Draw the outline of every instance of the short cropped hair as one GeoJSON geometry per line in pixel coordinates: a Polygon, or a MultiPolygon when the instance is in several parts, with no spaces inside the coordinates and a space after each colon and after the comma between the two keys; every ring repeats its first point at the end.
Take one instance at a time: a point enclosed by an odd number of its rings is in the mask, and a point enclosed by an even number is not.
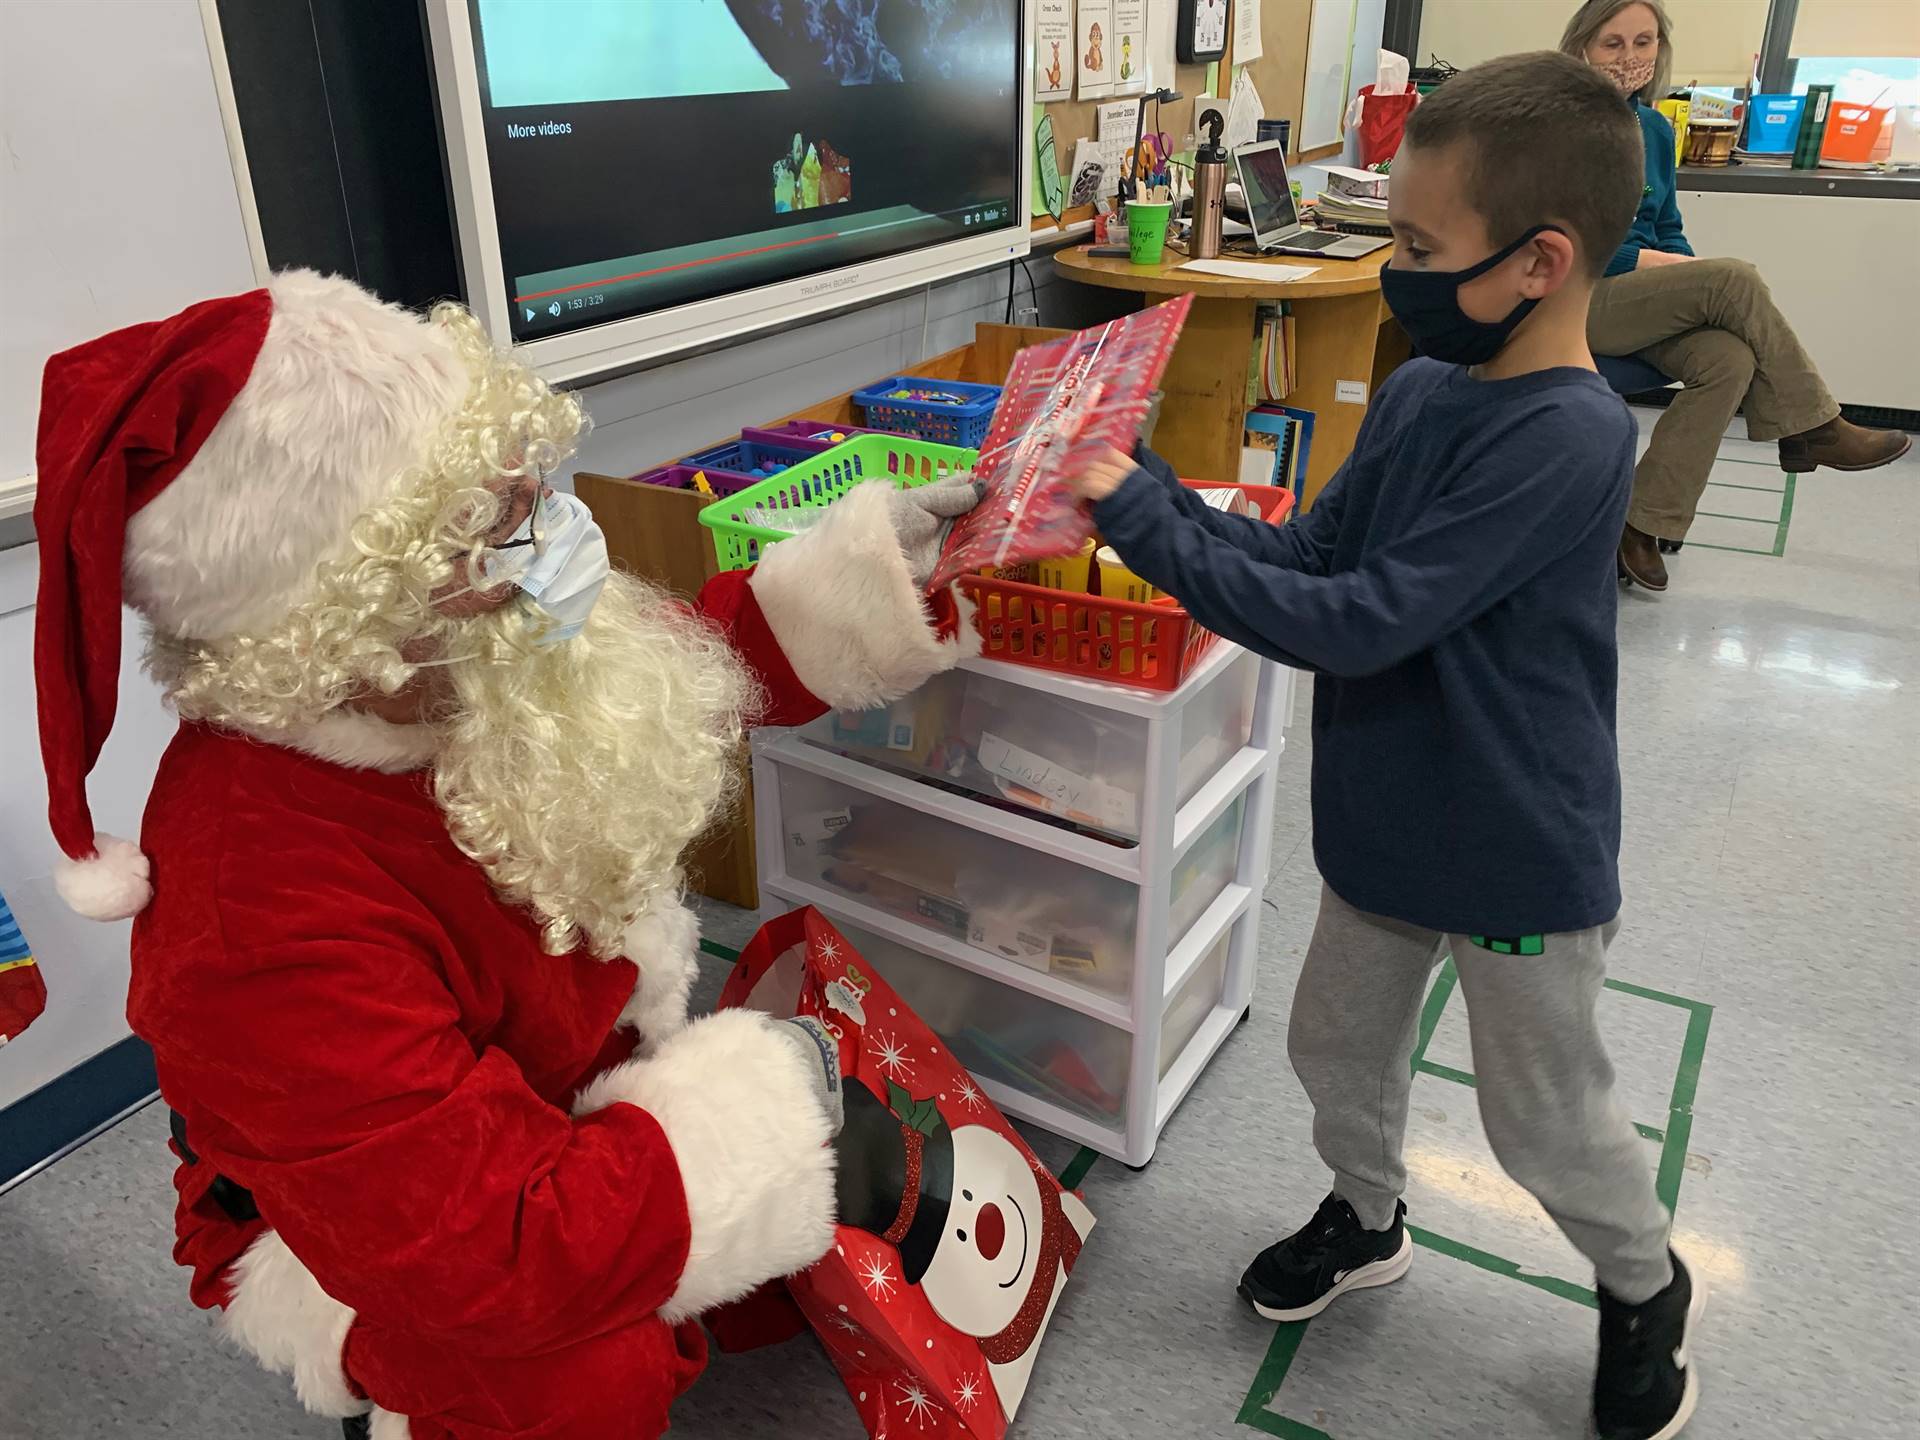
{"type": "Polygon", "coordinates": [[[1498,57],[1449,78],[1414,109],[1405,128],[1404,144],[1424,151],[1456,146],[1463,159],[1467,201],[1482,218],[1495,245],[1504,246],[1535,225],[1558,222],[1576,239],[1587,274],[1598,279],[1628,232],[1644,191],[1646,163],[1643,133],[1631,106],[1606,77],[1593,67],[1560,53],[1543,51],[1498,57]]]}

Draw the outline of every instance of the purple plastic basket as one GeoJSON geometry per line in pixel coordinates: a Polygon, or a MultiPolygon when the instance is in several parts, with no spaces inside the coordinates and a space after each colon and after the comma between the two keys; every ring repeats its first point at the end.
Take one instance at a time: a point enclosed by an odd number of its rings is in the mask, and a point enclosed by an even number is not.
{"type": "Polygon", "coordinates": [[[697,470],[704,472],[716,498],[730,496],[750,486],[760,483],[765,477],[739,474],[709,467],[675,463],[629,477],[633,483],[648,484],[683,490],[694,490],[693,477],[697,470]]]}
{"type": "Polygon", "coordinates": [[[755,439],[774,444],[793,445],[804,443],[818,446],[823,449],[840,442],[815,438],[824,434],[838,433],[846,437],[882,432],[855,425],[805,419],[787,421],[776,427],[757,427],[741,431],[743,439],[755,439]]]}

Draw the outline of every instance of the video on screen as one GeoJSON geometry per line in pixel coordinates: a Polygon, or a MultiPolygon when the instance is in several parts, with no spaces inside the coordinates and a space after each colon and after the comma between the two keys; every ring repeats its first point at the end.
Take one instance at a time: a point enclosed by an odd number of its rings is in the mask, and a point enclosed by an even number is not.
{"type": "Polygon", "coordinates": [[[1025,130],[1020,108],[1021,0],[493,0],[470,0],[496,216],[516,339],[532,339],[838,268],[1025,221],[1015,202],[1025,130]]]}

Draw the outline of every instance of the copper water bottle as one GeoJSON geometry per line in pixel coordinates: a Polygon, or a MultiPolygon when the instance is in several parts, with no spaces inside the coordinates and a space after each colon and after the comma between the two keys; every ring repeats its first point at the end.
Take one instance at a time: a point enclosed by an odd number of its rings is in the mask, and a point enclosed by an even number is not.
{"type": "Polygon", "coordinates": [[[1221,247],[1227,167],[1227,153],[1220,143],[1221,118],[1217,111],[1205,115],[1203,123],[1208,132],[1207,142],[1195,151],[1191,251],[1192,258],[1209,259],[1218,257],[1221,247]]]}

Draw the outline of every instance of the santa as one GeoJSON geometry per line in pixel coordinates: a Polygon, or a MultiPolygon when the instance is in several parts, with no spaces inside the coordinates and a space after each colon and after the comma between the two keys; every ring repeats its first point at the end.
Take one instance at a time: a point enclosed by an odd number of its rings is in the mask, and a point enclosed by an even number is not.
{"type": "Polygon", "coordinates": [[[543,484],[580,438],[582,407],[494,348],[458,307],[422,319],[337,280],[304,272],[76,347],[48,362],[39,435],[37,685],[61,892],[97,918],[134,916],[129,1022],[153,1049],[178,1155],[177,1258],[233,1340],[292,1381],[306,1406],[383,1440],[651,1438],[705,1360],[697,1316],[820,1257],[837,1220],[831,1040],[749,1010],[687,1020],[697,925],[682,901],[681,851],[721,812],[742,727],[887,702],[959,661],[963,640],[949,601],[930,611],[919,594],[946,512],[971,505],[972,487],[858,487],[812,530],[711,584],[694,608],[609,570],[605,543],[584,506],[543,484]],[[147,664],[182,723],[160,765],[138,843],[94,833],[84,783],[114,717],[122,600],[150,624],[147,664]]]}

